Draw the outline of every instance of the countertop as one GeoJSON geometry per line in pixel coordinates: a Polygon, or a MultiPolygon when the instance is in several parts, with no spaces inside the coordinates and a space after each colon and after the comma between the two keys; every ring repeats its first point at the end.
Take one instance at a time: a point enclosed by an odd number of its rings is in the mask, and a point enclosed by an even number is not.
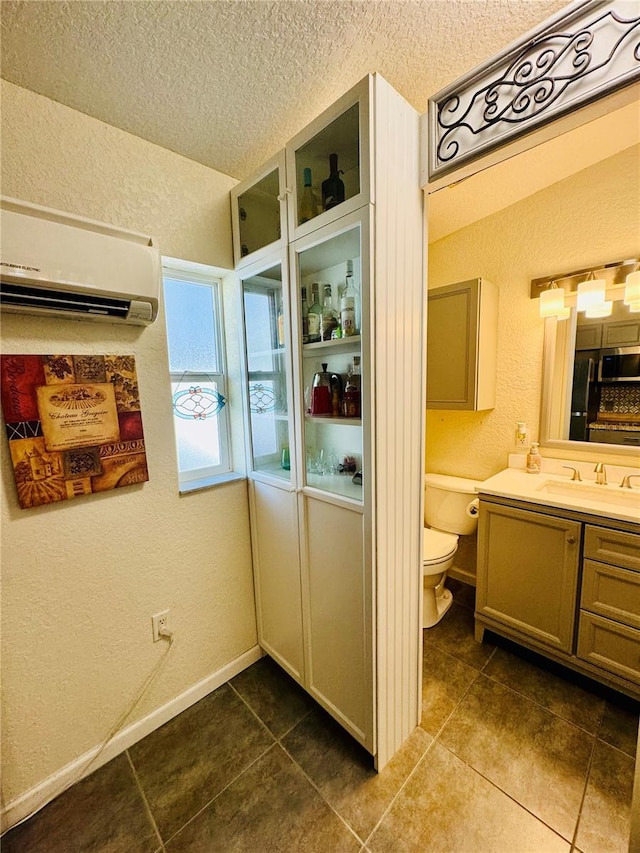
{"type": "Polygon", "coordinates": [[[628,473],[640,475],[640,468],[633,467],[605,466],[608,485],[597,485],[595,481],[594,464],[574,461],[542,458],[541,473],[534,474],[526,473],[524,456],[513,454],[509,459],[509,467],[484,481],[476,488],[478,493],[498,496],[561,509],[567,509],[603,518],[616,519],[640,524],[640,479],[633,481],[632,488],[620,488],[623,476],[628,473]],[[562,467],[565,465],[577,468],[582,476],[582,482],[571,481],[572,472],[562,467]]]}

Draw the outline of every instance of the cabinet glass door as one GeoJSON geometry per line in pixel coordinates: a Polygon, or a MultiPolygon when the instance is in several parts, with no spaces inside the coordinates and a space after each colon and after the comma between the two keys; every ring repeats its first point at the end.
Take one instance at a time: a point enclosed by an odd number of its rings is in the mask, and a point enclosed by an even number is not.
{"type": "Polygon", "coordinates": [[[362,336],[367,302],[366,283],[369,271],[362,259],[363,224],[358,214],[340,219],[341,229],[331,225],[314,234],[312,239],[297,241],[293,248],[297,272],[296,315],[295,333],[299,340],[300,385],[303,396],[301,404],[304,409],[301,465],[305,484],[316,489],[362,502],[364,469],[363,418],[367,405],[366,384],[366,365],[363,361],[362,336]]]}
{"type": "Polygon", "coordinates": [[[289,414],[290,373],[288,340],[289,324],[287,319],[288,307],[283,289],[282,265],[278,263],[253,274],[245,274],[242,279],[246,360],[246,389],[250,431],[249,439],[252,470],[291,481],[289,414]]]}
{"type": "Polygon", "coordinates": [[[368,203],[368,108],[369,78],[366,78],[297,136],[287,145],[287,182],[291,190],[289,230],[297,238],[368,203]]]}
{"type": "Polygon", "coordinates": [[[233,188],[231,192],[234,257],[236,266],[242,264],[247,257],[251,262],[272,254],[275,249],[286,237],[286,229],[284,179],[285,164],[284,151],[271,160],[258,172],[233,188]]]}

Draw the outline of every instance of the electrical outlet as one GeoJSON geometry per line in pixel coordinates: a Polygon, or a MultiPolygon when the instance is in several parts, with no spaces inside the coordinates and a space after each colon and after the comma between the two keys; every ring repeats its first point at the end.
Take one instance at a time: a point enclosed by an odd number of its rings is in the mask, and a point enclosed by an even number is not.
{"type": "Polygon", "coordinates": [[[165,610],[152,616],[153,641],[156,642],[166,638],[160,635],[160,631],[164,629],[169,629],[169,610],[165,610]]]}

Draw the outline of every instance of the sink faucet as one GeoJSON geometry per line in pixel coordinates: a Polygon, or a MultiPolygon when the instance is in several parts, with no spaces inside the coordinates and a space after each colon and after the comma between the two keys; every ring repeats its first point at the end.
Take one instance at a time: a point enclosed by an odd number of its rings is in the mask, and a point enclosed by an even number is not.
{"type": "Polygon", "coordinates": [[[573,473],[571,477],[572,482],[573,481],[581,481],[581,476],[579,470],[572,466],[564,465],[561,467],[571,470],[573,473]]]}
{"type": "Polygon", "coordinates": [[[634,478],[640,478],[640,474],[626,474],[621,482],[620,487],[628,488],[632,488],[630,480],[634,478]]]}
{"type": "Polygon", "coordinates": [[[595,465],[594,471],[596,474],[596,484],[607,485],[606,472],[605,466],[601,461],[595,465]]]}

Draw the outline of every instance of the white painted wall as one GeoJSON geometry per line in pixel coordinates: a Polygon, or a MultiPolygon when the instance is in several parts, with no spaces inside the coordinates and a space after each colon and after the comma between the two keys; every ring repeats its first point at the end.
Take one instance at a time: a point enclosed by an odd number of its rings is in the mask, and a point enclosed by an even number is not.
{"type": "MultiPolygon", "coordinates": [[[[588,267],[592,263],[636,257],[640,249],[640,146],[635,145],[523,200],[429,245],[429,289],[483,275],[499,287],[498,361],[496,405],[493,410],[478,412],[428,411],[426,429],[426,468],[430,471],[483,479],[507,466],[507,456],[513,449],[515,422],[523,420],[531,427],[531,440],[537,440],[540,412],[544,321],[538,317],[538,301],[529,299],[531,278],[588,267]]],[[[598,451],[594,454],[571,453],[574,458],[595,458],[614,464],[639,466],[638,459],[598,451]]],[[[543,455],[553,455],[543,448],[543,455]]]]}
{"type": "MultiPolygon", "coordinates": [[[[2,681],[3,805],[10,806],[48,777],[101,742],[141,688],[167,646],[152,643],[150,615],[169,607],[176,640],[156,681],[126,725],[159,708],[256,647],[256,634],[246,484],[242,481],[182,497],[178,496],[164,314],[149,328],[2,315],[2,344],[4,353],[132,353],[136,355],[150,478],[148,483],[36,509],[19,510],[4,438],[2,469],[2,681]]],[[[156,236],[163,254],[222,267],[232,266],[228,193],[235,180],[13,85],[2,83],[2,193],[156,236]]],[[[235,327],[234,305],[226,305],[228,325],[235,327]]]]}

